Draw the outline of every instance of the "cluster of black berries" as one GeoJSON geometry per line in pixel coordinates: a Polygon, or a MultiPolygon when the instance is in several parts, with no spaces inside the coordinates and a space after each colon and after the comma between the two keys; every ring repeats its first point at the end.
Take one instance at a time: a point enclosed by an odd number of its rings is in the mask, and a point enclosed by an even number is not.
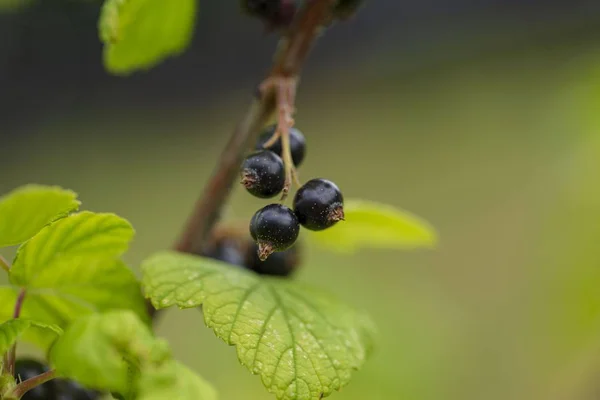
{"type": "MultiPolygon", "coordinates": [[[[293,201],[293,210],[282,204],[270,204],[257,211],[252,218],[250,224],[250,234],[258,246],[258,256],[260,260],[266,260],[272,253],[285,251],[295,243],[299,235],[300,225],[310,230],[317,231],[327,229],[339,221],[344,219],[343,204],[343,197],[339,189],[333,182],[323,179],[313,179],[302,186],[297,192],[293,201]]],[[[264,147],[275,132],[276,126],[268,127],[260,137],[255,152],[247,156],[242,165],[241,171],[242,183],[251,194],[261,198],[268,198],[276,196],[284,190],[285,174],[284,164],[281,158],[282,147],[280,139],[266,150],[264,147]]],[[[295,168],[299,167],[305,157],[306,149],[304,137],[300,131],[292,128],[289,133],[291,156],[295,168]]]]}
{"type": "MultiPolygon", "coordinates": [[[[87,389],[72,380],[60,379],[53,379],[28,391],[21,399],[24,400],[95,400],[100,398],[101,393],[87,389]]],[[[27,380],[48,371],[48,367],[39,361],[32,359],[25,358],[16,360],[14,376],[20,382],[27,380]]]]}
{"type": "MultiPolygon", "coordinates": [[[[246,13],[263,21],[269,28],[273,29],[286,28],[291,24],[297,12],[301,7],[303,2],[314,0],[241,0],[241,7],[246,13]]],[[[333,12],[334,17],[341,20],[345,20],[353,16],[365,0],[338,0],[333,12]]]]}

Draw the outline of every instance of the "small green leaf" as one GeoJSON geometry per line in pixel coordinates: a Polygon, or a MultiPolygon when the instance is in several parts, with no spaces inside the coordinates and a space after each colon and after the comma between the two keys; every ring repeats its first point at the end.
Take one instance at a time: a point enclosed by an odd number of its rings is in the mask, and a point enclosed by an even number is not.
{"type": "Polygon", "coordinates": [[[391,206],[363,200],[347,200],[344,205],[345,221],[338,222],[335,226],[327,230],[318,232],[310,232],[310,237],[316,243],[328,249],[345,253],[351,253],[363,248],[397,249],[432,248],[437,244],[437,235],[434,229],[428,223],[413,215],[395,208],[391,206]]]}
{"type": "Polygon", "coordinates": [[[62,335],[62,329],[55,325],[51,325],[24,319],[12,319],[0,324],[0,355],[5,354],[26,330],[32,327],[38,328],[58,336],[62,335]]]}
{"type": "Polygon", "coordinates": [[[102,9],[99,24],[99,35],[105,45],[104,50],[104,63],[107,70],[115,74],[128,74],[136,70],[150,68],[169,56],[175,55],[183,51],[187,46],[192,36],[196,11],[196,0],[107,0],[102,9]]]}
{"type": "Polygon", "coordinates": [[[40,275],[46,277],[45,270],[54,269],[60,264],[64,266],[73,260],[79,264],[83,258],[89,259],[118,257],[127,249],[134,232],[130,224],[125,220],[113,214],[98,214],[90,212],[82,212],[59,220],[45,227],[35,236],[19,248],[10,273],[10,279],[13,284],[23,286],[35,286],[39,279],[40,275]]]}
{"type": "Polygon", "coordinates": [[[0,247],[9,246],[21,243],[31,238],[50,222],[65,216],[71,212],[77,210],[80,204],[75,193],[55,186],[27,185],[16,189],[4,196],[0,197],[0,247]]]}
{"type": "Polygon", "coordinates": [[[94,314],[78,319],[70,325],[52,347],[49,356],[50,362],[60,375],[76,380],[88,387],[117,392],[125,395],[135,391],[141,370],[161,363],[170,359],[170,351],[166,342],[155,338],[148,327],[133,313],[128,311],[114,311],[103,314],[94,314]]]}
{"type": "Polygon", "coordinates": [[[321,292],[291,281],[273,278],[262,278],[252,273],[209,259],[172,252],[162,252],[151,257],[143,263],[143,285],[146,295],[157,309],[176,305],[183,309],[202,305],[206,324],[222,339],[230,345],[236,345],[239,361],[255,374],[259,374],[265,387],[279,399],[310,400],[326,396],[350,382],[352,371],[361,367],[366,359],[372,344],[373,327],[368,318],[321,292]]]}
{"type": "Polygon", "coordinates": [[[149,369],[141,375],[139,386],[140,390],[136,400],[162,400],[166,399],[179,400],[217,400],[217,394],[214,388],[206,381],[185,366],[175,361],[171,361],[156,369],[149,369]]]}
{"type": "MultiPolygon", "coordinates": [[[[21,313],[23,317],[56,324],[64,327],[79,316],[116,309],[128,309],[133,311],[144,321],[148,320],[145,302],[142,295],[139,284],[134,274],[122,261],[115,259],[99,258],[90,260],[83,258],[73,258],[61,263],[53,263],[50,267],[43,270],[29,284],[21,313]]],[[[17,287],[0,287],[0,317],[9,318],[18,293],[17,287]]],[[[25,336],[26,339],[47,348],[51,338],[37,332],[25,336]]]]}

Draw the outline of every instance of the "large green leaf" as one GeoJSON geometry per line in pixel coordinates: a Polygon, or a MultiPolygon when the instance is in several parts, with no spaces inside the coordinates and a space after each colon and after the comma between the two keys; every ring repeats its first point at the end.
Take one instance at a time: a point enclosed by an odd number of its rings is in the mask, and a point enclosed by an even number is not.
{"type": "Polygon", "coordinates": [[[139,390],[136,400],[162,400],[166,399],[173,400],[217,400],[217,394],[213,387],[202,378],[186,367],[178,362],[172,361],[165,364],[158,368],[154,369],[150,368],[144,371],[140,377],[139,390]]]}
{"type": "Polygon", "coordinates": [[[57,326],[20,318],[21,319],[12,319],[0,324],[0,355],[5,354],[26,330],[32,327],[41,329],[56,336],[62,334],[62,329],[57,326]]]}
{"type": "Polygon", "coordinates": [[[115,311],[103,314],[96,314],[79,319],[66,329],[64,334],[51,349],[49,357],[52,364],[60,375],[74,379],[89,387],[120,393],[125,399],[148,400],[170,399],[175,400],[216,400],[216,393],[208,383],[185,367],[172,359],[170,350],[166,341],[154,337],[149,328],[138,319],[136,315],[128,311],[115,311]]]}
{"type": "Polygon", "coordinates": [[[345,221],[340,222],[328,230],[310,233],[309,237],[317,243],[328,249],[341,252],[353,252],[363,248],[387,248],[394,249],[429,248],[434,247],[437,242],[437,235],[434,229],[425,221],[411,214],[388,205],[362,200],[347,200],[344,205],[345,221]]]}
{"type": "MultiPolygon", "coordinates": [[[[137,279],[131,270],[120,260],[108,258],[88,260],[84,258],[70,259],[68,263],[56,263],[41,272],[29,285],[21,313],[23,317],[56,324],[64,327],[78,317],[87,314],[117,309],[128,309],[133,311],[144,321],[148,320],[145,303],[137,279]]],[[[10,317],[18,292],[17,287],[0,287],[0,317],[5,319],[10,317]]],[[[37,331],[25,337],[45,348],[51,339],[37,331]]]]}
{"type": "Polygon", "coordinates": [[[149,68],[168,57],[182,52],[187,46],[192,36],[196,11],[196,0],[107,0],[102,9],[99,24],[99,31],[101,39],[104,43],[104,64],[107,70],[116,74],[127,74],[136,70],[149,68]]]}
{"type": "Polygon", "coordinates": [[[4,196],[0,197],[0,247],[18,244],[28,240],[41,230],[45,225],[78,209],[80,204],[75,193],[55,186],[27,185],[16,189],[4,196]]]}
{"type": "Polygon", "coordinates": [[[56,271],[58,267],[61,271],[70,268],[69,263],[81,264],[83,259],[103,258],[118,257],[127,249],[134,232],[130,224],[125,220],[113,214],[98,214],[90,212],[82,212],[59,220],[45,227],[35,236],[19,248],[11,270],[10,277],[11,282],[16,285],[31,287],[44,285],[44,280],[52,275],[43,272],[49,270],[56,271]]]}
{"type": "Polygon", "coordinates": [[[176,305],[183,309],[202,305],[206,324],[222,339],[230,345],[236,345],[239,361],[255,374],[259,374],[265,387],[280,399],[310,400],[324,397],[350,382],[352,372],[363,365],[371,347],[373,328],[368,318],[320,291],[287,280],[261,277],[245,270],[237,269],[213,260],[172,252],[162,252],[151,257],[143,263],[143,285],[146,295],[157,309],[176,305]]]}

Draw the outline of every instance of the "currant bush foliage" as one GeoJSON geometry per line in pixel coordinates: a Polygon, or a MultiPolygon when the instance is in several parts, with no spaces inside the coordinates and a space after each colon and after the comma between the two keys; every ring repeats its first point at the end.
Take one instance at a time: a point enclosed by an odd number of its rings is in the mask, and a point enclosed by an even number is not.
{"type": "Polygon", "coordinates": [[[397,249],[432,248],[437,244],[437,234],[433,227],[423,220],[405,211],[400,210],[389,205],[363,200],[351,199],[346,201],[344,205],[345,221],[337,224],[332,229],[318,232],[311,232],[310,236],[316,244],[333,251],[345,253],[352,253],[364,248],[397,249]]]}
{"type": "Polygon", "coordinates": [[[196,0],[106,0],[103,6],[99,22],[99,31],[100,37],[104,44],[104,66],[110,73],[125,75],[137,70],[150,68],[166,58],[181,52],[186,48],[192,36],[196,11],[196,0]]]}
{"type": "Polygon", "coordinates": [[[76,380],[90,387],[105,389],[119,393],[126,399],[184,399],[211,400],[216,399],[216,394],[210,385],[173,359],[167,342],[161,339],[155,338],[149,328],[132,311],[112,311],[104,314],[94,314],[78,319],[66,329],[63,336],[56,341],[50,352],[50,361],[60,375],[76,380]],[[154,397],[160,394],[165,397],[154,397]]]}
{"type": "Polygon", "coordinates": [[[0,324],[0,354],[6,353],[16,342],[25,331],[31,328],[35,328],[45,330],[55,335],[61,335],[63,332],[61,328],[55,325],[46,324],[24,319],[12,319],[0,324]]]}
{"type": "MultiPolygon", "coordinates": [[[[208,383],[172,359],[168,345],[162,340],[154,338],[148,326],[149,319],[139,283],[132,272],[119,258],[127,249],[135,232],[128,221],[113,214],[101,214],[87,211],[72,213],[80,206],[75,193],[56,187],[30,185],[11,192],[0,199],[0,222],[10,225],[6,230],[0,225],[3,243],[22,243],[8,272],[10,285],[0,286],[0,331],[0,353],[4,354],[21,338],[32,341],[49,350],[50,359],[58,374],[75,380],[91,388],[114,392],[128,400],[158,399],[157,393],[167,398],[185,400],[216,400],[216,393],[208,383]],[[23,300],[19,319],[11,319],[18,297],[23,300]],[[20,224],[24,229],[14,229],[11,224],[20,224]]],[[[17,385],[12,376],[2,376],[0,380],[0,393],[17,385]]]]}
{"type": "Polygon", "coordinates": [[[9,246],[19,244],[31,238],[47,224],[78,209],[80,204],[75,193],[58,187],[35,185],[28,185],[17,189],[0,198],[0,247],[9,246]]]}
{"type": "Polygon", "coordinates": [[[176,305],[181,308],[190,308],[202,305],[205,322],[226,343],[237,347],[238,358],[252,373],[260,375],[266,388],[279,399],[311,400],[325,397],[348,383],[353,371],[361,367],[365,361],[372,345],[373,326],[367,317],[324,293],[296,282],[275,278],[262,277],[249,272],[214,260],[172,252],[162,252],[151,257],[143,263],[143,285],[146,295],[157,309],[176,305]]]}
{"type": "MultiPolygon", "coordinates": [[[[54,216],[55,221],[45,226],[34,236],[19,247],[9,274],[10,285],[0,287],[0,316],[9,317],[20,290],[26,289],[26,300],[20,313],[24,317],[47,323],[64,326],[81,315],[118,308],[128,308],[133,310],[142,318],[147,320],[145,305],[137,280],[132,272],[119,258],[127,248],[134,234],[133,228],[127,221],[113,214],[98,214],[85,211],[67,216],[62,213],[54,216]]],[[[26,337],[43,346],[47,346],[52,338],[45,335],[40,336],[34,332],[26,337]]],[[[36,205],[32,201],[25,212],[32,212],[36,205]]],[[[45,196],[37,196],[40,206],[44,204],[45,196]]],[[[63,191],[67,195],[73,192],[63,191]]]]}

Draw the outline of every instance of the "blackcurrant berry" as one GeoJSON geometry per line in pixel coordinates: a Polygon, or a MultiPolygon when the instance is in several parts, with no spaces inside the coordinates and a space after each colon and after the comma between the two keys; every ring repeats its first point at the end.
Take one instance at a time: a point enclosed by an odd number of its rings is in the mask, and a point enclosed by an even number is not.
{"type": "MultiPolygon", "coordinates": [[[[290,140],[290,148],[293,162],[296,167],[299,167],[305,158],[306,148],[305,138],[301,131],[295,128],[291,128],[289,132],[290,140]]],[[[258,149],[263,149],[265,145],[273,135],[276,129],[276,124],[267,128],[260,136],[255,148],[258,149]]],[[[282,148],[281,139],[279,139],[270,147],[268,149],[274,152],[281,157],[282,155],[282,148]]]]}
{"type": "Polygon", "coordinates": [[[297,10],[296,0],[241,0],[241,8],[248,14],[258,18],[266,22],[269,26],[277,28],[280,27],[285,27],[291,24],[297,10]]]}
{"type": "Polygon", "coordinates": [[[308,182],[299,189],[296,194],[294,200],[294,210],[301,225],[310,230],[317,231],[326,229],[332,226],[339,221],[344,219],[343,202],[343,197],[341,192],[337,186],[332,182],[324,179],[313,179],[308,182]]]}
{"type": "Polygon", "coordinates": [[[296,244],[284,251],[275,253],[262,262],[258,255],[259,251],[258,245],[254,244],[253,249],[249,255],[248,268],[261,275],[280,276],[290,276],[296,269],[300,261],[300,254],[299,245],[296,244]]]}
{"type": "MultiPolygon", "coordinates": [[[[15,368],[14,375],[19,383],[48,371],[49,369],[45,364],[33,359],[20,359],[15,361],[15,368]]],[[[53,379],[43,384],[35,387],[27,392],[21,399],[24,400],[53,400],[57,399],[57,390],[56,383],[53,379]]]]}
{"type": "Polygon", "coordinates": [[[280,204],[272,204],[266,206],[255,213],[250,223],[250,233],[252,237],[258,245],[258,255],[261,260],[266,260],[272,253],[285,250],[292,246],[298,237],[300,231],[298,220],[293,211],[287,207],[280,204]]]}
{"type": "Polygon", "coordinates": [[[246,258],[237,240],[225,238],[222,238],[213,245],[206,254],[207,257],[227,263],[233,265],[242,267],[246,267],[246,258]]]}
{"type": "Polygon", "coordinates": [[[95,400],[100,398],[100,392],[85,388],[73,380],[60,379],[56,381],[58,395],[56,400],[95,400]]]}
{"type": "Polygon", "coordinates": [[[251,154],[245,159],[242,165],[241,172],[242,179],[241,182],[248,191],[255,196],[261,198],[268,198],[273,197],[280,193],[283,189],[285,181],[285,173],[283,161],[278,155],[271,151],[267,150],[263,150],[251,154]]]}

